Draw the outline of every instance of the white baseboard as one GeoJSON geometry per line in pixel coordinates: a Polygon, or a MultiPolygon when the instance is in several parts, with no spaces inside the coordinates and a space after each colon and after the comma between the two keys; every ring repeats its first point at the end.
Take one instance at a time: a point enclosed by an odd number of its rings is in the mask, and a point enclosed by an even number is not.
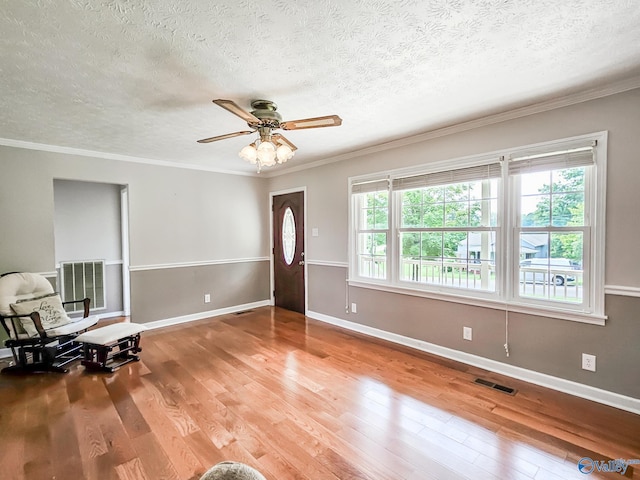
{"type": "Polygon", "coordinates": [[[561,378],[511,365],[427,342],[352,322],[312,311],[307,311],[306,315],[311,318],[360,333],[416,349],[514,378],[607,405],[640,415],[640,399],[626,396],[561,378]]]}
{"type": "Polygon", "coordinates": [[[99,320],[118,317],[126,316],[124,311],[113,311],[115,312],[111,312],[100,314],[94,314],[92,315],[98,317],[99,320]]]}
{"type": "MultiPolygon", "coordinates": [[[[245,310],[271,305],[269,300],[262,301],[218,309],[199,313],[155,321],[142,324],[149,329],[155,329],[204,319],[245,310]]],[[[99,319],[122,316],[125,312],[111,312],[103,315],[97,315],[99,319]]],[[[10,348],[2,348],[0,351],[0,358],[12,357],[10,348]]]]}
{"type": "Polygon", "coordinates": [[[193,314],[165,319],[146,323],[143,324],[149,329],[155,329],[204,319],[208,318],[241,311],[270,305],[270,300],[264,300],[256,302],[239,305],[193,314]]]}

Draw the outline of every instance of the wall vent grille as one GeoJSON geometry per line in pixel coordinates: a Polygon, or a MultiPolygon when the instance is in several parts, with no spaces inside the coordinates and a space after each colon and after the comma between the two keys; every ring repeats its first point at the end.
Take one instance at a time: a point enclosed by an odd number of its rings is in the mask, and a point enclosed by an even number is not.
{"type": "Polygon", "coordinates": [[[506,393],[510,395],[514,395],[517,391],[513,388],[505,386],[480,378],[475,378],[474,383],[506,393]]]}
{"type": "MultiPolygon", "coordinates": [[[[63,301],[82,299],[87,297],[91,299],[91,310],[97,310],[106,308],[105,275],[105,264],[104,260],[98,260],[94,261],[85,261],[63,262],[60,265],[61,283],[60,293],[63,301]]],[[[65,306],[66,312],[71,313],[82,312],[82,304],[78,303],[65,306]]]]}

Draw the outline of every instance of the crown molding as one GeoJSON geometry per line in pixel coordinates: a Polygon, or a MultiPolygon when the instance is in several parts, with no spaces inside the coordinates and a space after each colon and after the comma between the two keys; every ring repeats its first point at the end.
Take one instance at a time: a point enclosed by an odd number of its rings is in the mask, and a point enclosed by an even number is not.
{"type": "Polygon", "coordinates": [[[4,146],[65,154],[144,164],[157,166],[186,169],[233,175],[268,178],[289,174],[375,153],[397,148],[498,123],[577,104],[640,88],[640,75],[609,83],[605,86],[595,87],[524,106],[435,129],[419,134],[394,140],[295,166],[259,173],[220,169],[202,165],[183,163],[89,150],[2,138],[0,138],[0,146],[4,146]]]}
{"type": "Polygon", "coordinates": [[[98,151],[44,144],[4,138],[0,138],[0,146],[4,146],[71,155],[81,156],[136,163],[165,167],[178,168],[224,174],[257,177],[258,173],[237,171],[218,169],[202,165],[174,162],[133,156],[103,152],[98,151]]]}
{"type": "Polygon", "coordinates": [[[597,87],[535,103],[527,106],[516,108],[439,128],[423,133],[386,142],[369,147],[326,158],[313,162],[293,167],[270,172],[264,175],[268,177],[274,177],[367,155],[405,146],[490,125],[520,118],[605,97],[635,89],[640,88],[640,75],[614,82],[605,86],[597,87]]]}

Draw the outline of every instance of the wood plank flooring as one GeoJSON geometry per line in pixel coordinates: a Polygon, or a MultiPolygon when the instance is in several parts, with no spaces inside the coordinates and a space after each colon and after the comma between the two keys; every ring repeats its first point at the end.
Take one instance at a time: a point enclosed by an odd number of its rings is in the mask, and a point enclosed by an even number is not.
{"type": "MultiPolygon", "coordinates": [[[[585,456],[595,460],[640,459],[640,416],[332,327],[285,310],[267,307],[143,333],[141,362],[126,365],[113,374],[88,374],[79,364],[67,375],[45,374],[22,377],[0,376],[0,479],[112,479],[116,480],[161,479],[197,480],[209,467],[223,460],[237,460],[253,466],[271,480],[302,479],[316,480],[477,479],[553,480],[558,479],[620,478],[620,474],[580,474],[576,463],[585,456]],[[477,376],[518,389],[513,396],[472,383],[477,376]]],[[[640,464],[628,468],[625,478],[640,478],[640,464]]]]}

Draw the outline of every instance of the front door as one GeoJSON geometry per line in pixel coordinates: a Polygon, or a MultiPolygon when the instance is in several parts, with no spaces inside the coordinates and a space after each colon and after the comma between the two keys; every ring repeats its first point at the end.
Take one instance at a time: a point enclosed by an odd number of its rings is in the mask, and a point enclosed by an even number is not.
{"type": "Polygon", "coordinates": [[[305,314],[305,280],[304,257],[304,192],[296,192],[273,197],[273,216],[274,294],[276,306],[305,314]]]}

